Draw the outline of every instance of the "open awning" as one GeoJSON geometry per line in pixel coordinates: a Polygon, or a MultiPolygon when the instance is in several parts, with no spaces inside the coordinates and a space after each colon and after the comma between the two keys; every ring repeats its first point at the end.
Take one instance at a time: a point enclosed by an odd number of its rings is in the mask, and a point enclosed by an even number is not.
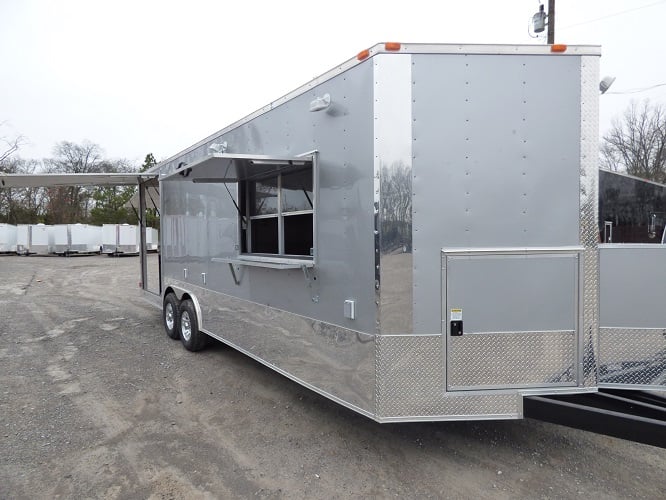
{"type": "Polygon", "coordinates": [[[258,179],[287,171],[296,170],[313,164],[314,155],[308,155],[296,157],[281,157],[260,155],[222,154],[213,154],[197,161],[180,167],[171,174],[160,179],[170,181],[190,181],[196,183],[232,183],[247,180],[258,179]]]}
{"type": "Polygon", "coordinates": [[[41,174],[0,174],[0,188],[48,187],[81,186],[124,186],[137,185],[150,179],[156,177],[156,173],[70,173],[54,174],[45,173],[41,174]]]}

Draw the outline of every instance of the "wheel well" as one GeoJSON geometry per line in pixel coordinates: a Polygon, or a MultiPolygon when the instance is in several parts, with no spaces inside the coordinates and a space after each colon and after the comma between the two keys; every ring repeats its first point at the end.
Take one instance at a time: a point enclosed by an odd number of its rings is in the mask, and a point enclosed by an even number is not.
{"type": "Polygon", "coordinates": [[[197,318],[199,328],[201,329],[203,326],[203,318],[202,313],[199,302],[196,297],[191,295],[187,292],[184,292],[181,298],[181,302],[186,300],[190,300],[195,310],[197,318]]]}
{"type": "Polygon", "coordinates": [[[164,292],[163,297],[163,301],[167,296],[168,294],[173,293],[175,296],[176,294],[172,287],[167,287],[164,292]]]}

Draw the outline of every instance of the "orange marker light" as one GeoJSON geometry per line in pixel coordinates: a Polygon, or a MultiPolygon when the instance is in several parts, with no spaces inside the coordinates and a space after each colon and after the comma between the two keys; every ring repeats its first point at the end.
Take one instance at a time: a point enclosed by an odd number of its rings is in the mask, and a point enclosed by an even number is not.
{"type": "Polygon", "coordinates": [[[551,52],[555,52],[559,53],[564,52],[567,50],[567,45],[565,44],[554,44],[552,45],[551,46],[551,52]]]}
{"type": "Polygon", "coordinates": [[[385,50],[390,51],[399,51],[401,47],[401,44],[397,42],[387,42],[383,45],[385,45],[385,50]]]}
{"type": "Polygon", "coordinates": [[[361,61],[367,58],[369,55],[370,54],[369,49],[365,49],[357,54],[357,56],[356,56],[359,61],[361,61]]]}

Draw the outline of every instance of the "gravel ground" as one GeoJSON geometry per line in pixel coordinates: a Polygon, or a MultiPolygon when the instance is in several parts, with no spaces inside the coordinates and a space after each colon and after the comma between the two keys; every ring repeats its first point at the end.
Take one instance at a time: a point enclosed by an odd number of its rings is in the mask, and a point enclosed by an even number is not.
{"type": "Polygon", "coordinates": [[[0,498],[112,498],[190,499],[205,498],[572,498],[663,498],[666,487],[666,450],[533,421],[377,424],[309,391],[217,342],[201,353],[189,353],[163,333],[159,311],[142,300],[137,288],[138,258],[79,257],[75,258],[1,256],[0,267],[0,498]]]}

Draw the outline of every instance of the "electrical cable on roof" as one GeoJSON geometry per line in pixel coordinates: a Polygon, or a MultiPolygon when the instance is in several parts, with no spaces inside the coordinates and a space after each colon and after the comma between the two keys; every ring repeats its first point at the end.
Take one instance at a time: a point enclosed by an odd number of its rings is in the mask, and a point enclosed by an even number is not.
{"type": "Polygon", "coordinates": [[[649,4],[618,12],[597,18],[565,26],[558,28],[560,30],[566,29],[583,25],[595,22],[620,15],[639,10],[658,5],[666,2],[666,0],[659,0],[659,1],[649,4]]]}
{"type": "Polygon", "coordinates": [[[609,91],[605,93],[607,94],[633,94],[642,92],[650,90],[656,88],[664,86],[666,86],[666,83],[659,83],[661,84],[657,84],[650,86],[642,88],[631,89],[624,91],[609,91]]]}

